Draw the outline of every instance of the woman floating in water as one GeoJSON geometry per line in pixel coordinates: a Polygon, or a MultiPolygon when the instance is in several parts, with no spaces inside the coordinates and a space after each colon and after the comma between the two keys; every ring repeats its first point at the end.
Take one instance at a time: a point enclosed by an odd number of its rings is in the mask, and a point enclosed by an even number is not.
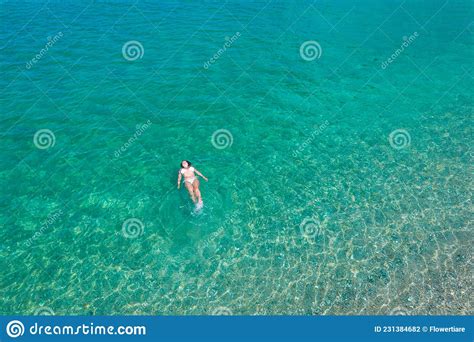
{"type": "Polygon", "coordinates": [[[200,176],[207,181],[209,180],[192,166],[191,162],[186,160],[181,161],[181,168],[178,173],[178,182],[177,187],[180,188],[182,176],[184,176],[184,183],[188,191],[193,202],[199,206],[203,205],[201,194],[199,188],[200,183],[195,173],[200,176]]]}

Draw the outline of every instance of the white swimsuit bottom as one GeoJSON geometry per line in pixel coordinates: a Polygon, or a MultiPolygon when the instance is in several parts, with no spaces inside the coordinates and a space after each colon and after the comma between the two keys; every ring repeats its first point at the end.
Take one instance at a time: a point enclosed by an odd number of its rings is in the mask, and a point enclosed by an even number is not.
{"type": "Polygon", "coordinates": [[[186,179],[184,181],[189,183],[192,184],[193,184],[193,183],[196,179],[196,177],[192,177],[188,178],[184,178],[186,179]]]}

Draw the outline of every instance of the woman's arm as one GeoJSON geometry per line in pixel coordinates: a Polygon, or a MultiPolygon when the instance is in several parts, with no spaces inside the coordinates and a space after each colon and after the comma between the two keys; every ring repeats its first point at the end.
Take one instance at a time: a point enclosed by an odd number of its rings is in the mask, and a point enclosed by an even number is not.
{"type": "Polygon", "coordinates": [[[201,173],[196,169],[194,170],[196,173],[197,174],[207,181],[209,180],[201,173]]]}
{"type": "Polygon", "coordinates": [[[181,170],[179,170],[178,173],[177,188],[180,189],[180,186],[182,177],[181,170]]]}

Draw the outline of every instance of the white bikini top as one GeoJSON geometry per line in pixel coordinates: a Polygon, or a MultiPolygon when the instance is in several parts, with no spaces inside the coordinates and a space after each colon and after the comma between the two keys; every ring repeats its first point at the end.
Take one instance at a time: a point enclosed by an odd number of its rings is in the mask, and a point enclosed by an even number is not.
{"type": "Polygon", "coordinates": [[[180,172],[181,174],[185,174],[183,173],[187,170],[189,170],[193,172],[195,171],[194,167],[189,167],[191,168],[187,169],[182,168],[180,172]]]}

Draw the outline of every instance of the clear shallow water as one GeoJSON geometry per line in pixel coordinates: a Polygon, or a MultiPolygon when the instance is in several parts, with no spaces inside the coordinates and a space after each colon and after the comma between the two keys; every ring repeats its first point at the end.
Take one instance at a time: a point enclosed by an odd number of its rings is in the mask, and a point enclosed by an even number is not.
{"type": "Polygon", "coordinates": [[[405,3],[373,1],[325,3],[238,2],[193,4],[149,3],[1,3],[1,27],[2,115],[0,268],[1,314],[31,314],[44,307],[57,314],[201,314],[220,313],[247,314],[472,314],[472,85],[472,5],[469,1],[405,3]],[[210,179],[201,186],[206,208],[196,216],[185,192],[175,190],[177,166],[185,157],[210,179]],[[300,45],[313,39],[321,45],[321,57],[307,62],[300,55],[300,45]],[[143,45],[143,56],[132,62],[122,55],[123,44],[134,39],[143,45]],[[34,135],[42,128],[54,133],[54,145],[42,150],[34,144],[34,135]],[[398,128],[408,132],[410,144],[399,149],[390,146],[389,135],[398,128]],[[229,130],[233,144],[221,150],[210,142],[217,129],[229,130]],[[138,237],[127,238],[122,230],[125,220],[137,218],[144,229],[138,237]],[[415,31],[419,35],[385,69],[381,66],[415,31]],[[219,50],[239,31],[240,35],[223,54],[219,50]],[[56,41],[45,53],[41,52],[50,37],[56,41]],[[219,57],[207,69],[203,66],[215,54],[219,57]],[[30,67],[26,65],[39,53],[40,59],[30,67]]]}

